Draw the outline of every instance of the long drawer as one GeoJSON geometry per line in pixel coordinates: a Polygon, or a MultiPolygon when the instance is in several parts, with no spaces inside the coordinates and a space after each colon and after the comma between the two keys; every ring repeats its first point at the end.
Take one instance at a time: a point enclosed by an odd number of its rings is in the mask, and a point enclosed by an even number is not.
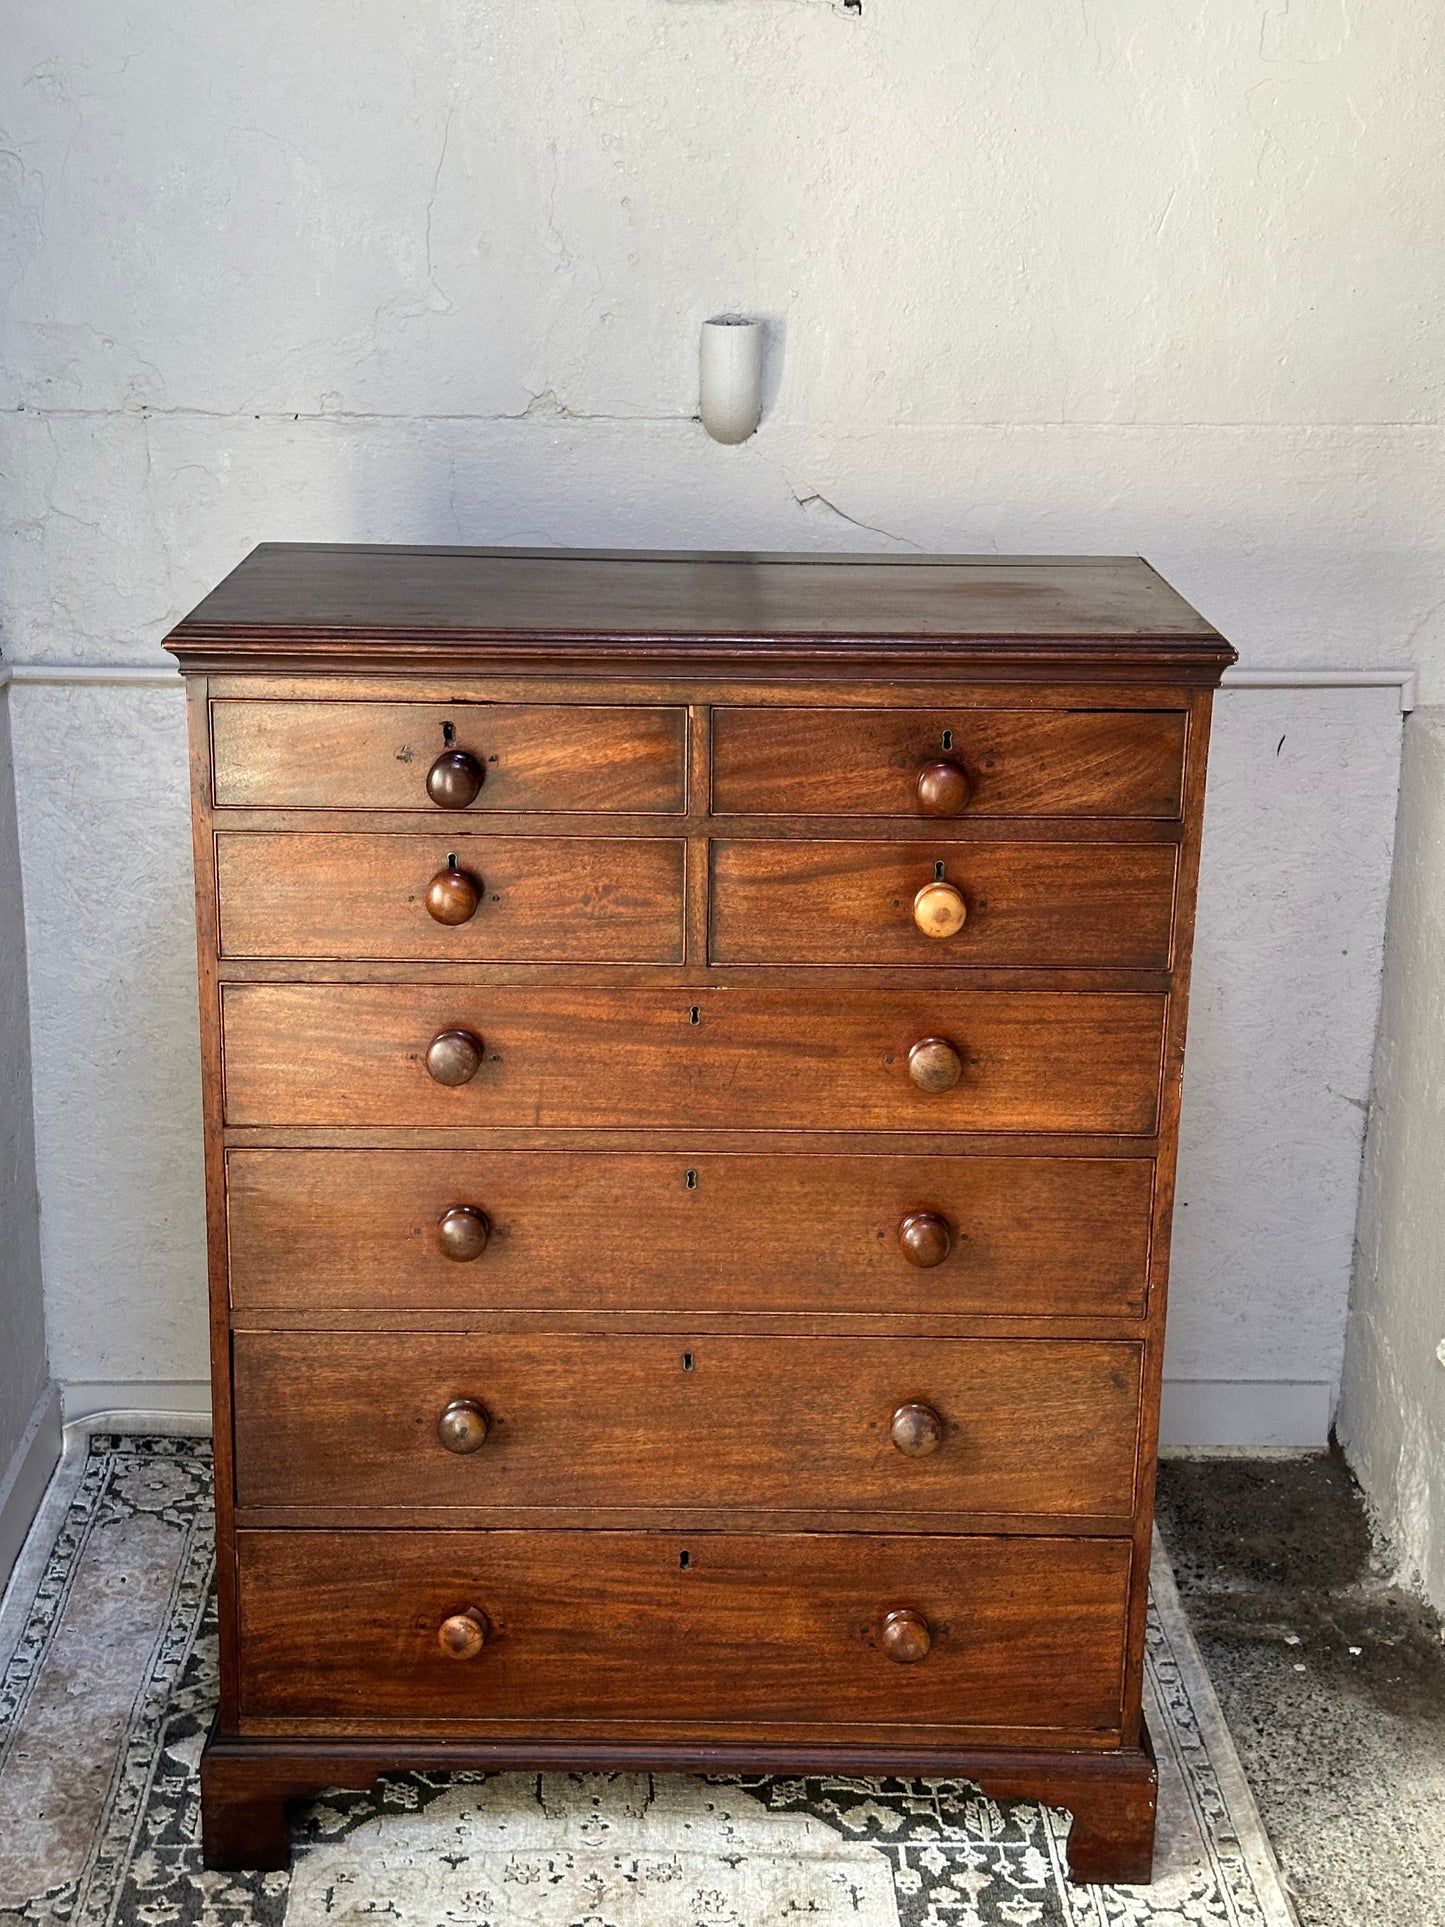
{"type": "Polygon", "coordinates": [[[230,958],[585,962],[680,962],[683,954],[684,845],[679,839],[460,836],[454,828],[426,836],[357,833],[229,832],[216,836],[220,955],[230,958]],[[429,889],[435,884],[448,916],[476,906],[458,922],[438,921],[429,908],[429,889]],[[471,895],[457,897],[452,878],[471,895]]]}
{"type": "Polygon", "coordinates": [[[1131,1342],[543,1333],[297,1333],[239,1330],[233,1340],[237,1499],[239,1507],[658,1507],[897,1512],[1108,1518],[1127,1525],[1133,1508],[1141,1348],[1131,1342]]]}
{"type": "Polygon", "coordinates": [[[718,964],[851,963],[941,965],[1167,968],[1170,961],[1176,854],[1172,846],[939,841],[909,845],[848,841],[721,841],[713,845],[710,957],[718,964]],[[946,938],[926,934],[914,917],[918,893],[943,880],[961,896],[967,920],[946,938]]]}
{"type": "Polygon", "coordinates": [[[223,991],[225,1117],[229,1125],[628,1128],[651,1127],[1150,1134],[1157,1124],[1166,997],[1139,993],[1022,993],[949,991],[573,990],[379,985],[230,984],[223,991]],[[426,1066],[434,1039],[459,1030],[472,1039],[462,1054],[481,1058],[468,1082],[438,1084],[426,1066]],[[914,1076],[940,1081],[961,1072],[948,1088],[921,1088],[914,1076]]]}
{"type": "Polygon", "coordinates": [[[246,1531],[237,1534],[243,1728],[328,1721],[355,1733],[438,1723],[487,1731],[567,1725],[598,1736],[614,1732],[867,1727],[880,1739],[907,1732],[916,1742],[1045,1728],[1099,1746],[1118,1742],[1130,1553],[1127,1540],[501,1531],[438,1533],[246,1531]],[[889,1643],[915,1653],[927,1638],[927,1654],[903,1664],[888,1657],[889,1643]],[[444,1625],[451,1644],[472,1655],[455,1658],[440,1645],[444,1625]]]}
{"type": "Polygon", "coordinates": [[[1180,815],[1187,716],[1181,712],[958,708],[785,708],[719,707],[713,711],[712,806],[716,813],[863,816],[919,816],[919,772],[941,761],[962,770],[970,790],[962,813],[986,817],[1109,817],[1174,819],[1180,815]]]}
{"type": "Polygon", "coordinates": [[[1155,1167],[1144,1158],[669,1155],[633,1153],[245,1149],[227,1154],[230,1293],[236,1311],[445,1309],[871,1312],[1135,1317],[1145,1308],[1155,1167]],[[485,1243],[467,1221],[454,1238],[459,1212],[481,1221],[485,1243]]]}
{"type": "Polygon", "coordinates": [[[217,807],[426,810],[435,808],[427,787],[428,772],[439,756],[465,755],[482,775],[472,811],[677,812],[685,808],[686,709],[648,706],[250,700],[213,701],[211,715],[214,801],[217,807]]]}

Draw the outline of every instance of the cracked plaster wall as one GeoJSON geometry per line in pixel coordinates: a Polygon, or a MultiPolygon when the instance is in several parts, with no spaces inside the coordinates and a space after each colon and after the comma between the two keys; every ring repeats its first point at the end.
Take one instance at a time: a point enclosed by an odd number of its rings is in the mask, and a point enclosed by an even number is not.
{"type": "MultiPolygon", "coordinates": [[[[4,653],[19,660],[155,661],[163,631],[259,538],[926,550],[1142,550],[1259,665],[1412,663],[1445,701],[1442,263],[1431,184],[1440,181],[1442,30],[1434,0],[1195,0],[1179,9],[1101,0],[867,0],[858,19],[821,0],[514,0],[298,10],[271,0],[180,13],[155,1],[10,0],[0,126],[12,283],[3,359],[8,509],[0,545],[4,653]],[[697,324],[726,307],[768,318],[765,423],[741,449],[717,449],[693,422],[697,324]]],[[[1271,692],[1220,703],[1170,1363],[1179,1428],[1318,1437],[1338,1377],[1400,733],[1389,697],[1271,692]]],[[[182,1401],[205,1371],[181,704],[165,691],[12,691],[29,914],[37,1127],[53,1352],[76,1406],[121,1381],[182,1401]]]]}

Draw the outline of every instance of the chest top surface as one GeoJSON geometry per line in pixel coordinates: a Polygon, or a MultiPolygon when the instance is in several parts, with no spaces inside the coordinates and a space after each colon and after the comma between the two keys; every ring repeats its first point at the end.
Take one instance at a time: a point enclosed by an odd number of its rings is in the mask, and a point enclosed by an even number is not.
{"type": "Polygon", "coordinates": [[[625,672],[805,674],[845,667],[864,675],[918,668],[987,673],[1002,663],[1035,674],[1213,683],[1235,654],[1218,632],[1138,557],[901,557],[266,544],[257,548],[174,630],[167,643],[186,669],[387,666],[568,669],[586,667],[625,672]]]}

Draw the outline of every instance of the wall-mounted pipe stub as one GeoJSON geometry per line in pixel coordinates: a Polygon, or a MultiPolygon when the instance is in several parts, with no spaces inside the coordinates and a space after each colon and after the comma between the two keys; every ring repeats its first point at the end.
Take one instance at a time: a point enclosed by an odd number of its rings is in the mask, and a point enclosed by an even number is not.
{"type": "Polygon", "coordinates": [[[761,414],[763,325],[755,320],[730,315],[711,318],[702,325],[700,345],[700,414],[704,426],[712,439],[725,444],[742,443],[757,429],[761,414]]]}

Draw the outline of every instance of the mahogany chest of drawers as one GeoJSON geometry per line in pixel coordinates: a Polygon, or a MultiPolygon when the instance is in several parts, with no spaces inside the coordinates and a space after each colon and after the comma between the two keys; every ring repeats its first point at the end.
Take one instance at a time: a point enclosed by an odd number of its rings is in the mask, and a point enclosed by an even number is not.
{"type": "Polygon", "coordinates": [[[1210,695],[1233,651],[1140,561],[657,555],[265,546],[169,638],[190,686],[214,1354],[222,1700],[203,1766],[205,1849],[213,1866],[284,1864],[287,1800],[406,1766],[957,1774],[1070,1809],[1076,1878],[1148,1878],[1155,1776],[1141,1714],[1142,1653],[1176,1129],[1210,695]]]}

